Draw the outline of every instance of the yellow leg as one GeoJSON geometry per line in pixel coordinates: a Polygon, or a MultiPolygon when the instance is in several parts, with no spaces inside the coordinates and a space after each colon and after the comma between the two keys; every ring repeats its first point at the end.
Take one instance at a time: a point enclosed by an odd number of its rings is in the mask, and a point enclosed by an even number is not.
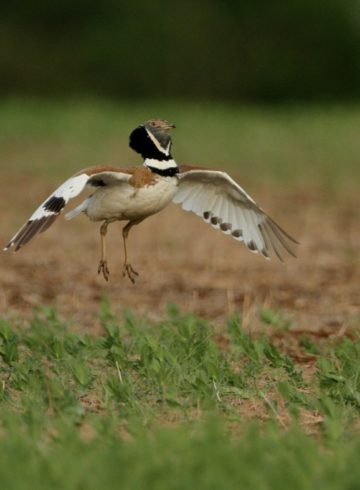
{"type": "Polygon", "coordinates": [[[109,279],[110,272],[107,265],[106,248],[106,240],[107,228],[110,223],[115,220],[107,220],[102,224],[100,228],[101,246],[101,257],[98,268],[98,274],[102,273],[106,281],[110,280],[109,279]]]}
{"type": "Polygon", "coordinates": [[[135,279],[134,276],[138,276],[139,274],[138,272],[134,270],[132,266],[128,262],[127,246],[126,242],[131,228],[143,220],[139,220],[137,221],[129,221],[124,227],[122,231],[123,240],[124,248],[124,259],[123,274],[124,278],[126,276],[130,279],[132,283],[135,283],[135,279]]]}

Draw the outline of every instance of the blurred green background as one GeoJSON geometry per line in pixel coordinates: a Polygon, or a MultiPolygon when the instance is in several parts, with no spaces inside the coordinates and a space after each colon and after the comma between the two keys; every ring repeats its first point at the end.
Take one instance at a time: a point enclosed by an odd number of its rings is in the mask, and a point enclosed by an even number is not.
{"type": "Polygon", "coordinates": [[[2,2],[0,9],[0,95],[27,95],[70,96],[81,95],[126,98],[136,97],[218,99],[265,102],[331,100],[349,99],[360,96],[360,0],[306,0],[285,2],[277,0],[184,0],[180,2],[137,0],[133,1],[97,0],[55,0],[47,3],[42,0],[15,0],[11,2],[2,2]]]}

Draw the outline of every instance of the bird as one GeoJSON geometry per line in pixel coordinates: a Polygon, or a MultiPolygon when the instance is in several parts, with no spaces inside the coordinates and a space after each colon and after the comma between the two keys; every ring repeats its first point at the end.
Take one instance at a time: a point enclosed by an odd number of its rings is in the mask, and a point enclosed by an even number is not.
{"type": "Polygon", "coordinates": [[[139,224],[146,218],[159,212],[172,202],[180,205],[186,211],[191,211],[213,227],[241,242],[252,252],[261,254],[267,260],[273,252],[282,262],[287,254],[296,257],[294,249],[298,242],[266,214],[247,192],[225,171],[181,164],[177,164],[171,153],[172,145],[170,133],[176,126],[163,119],[151,119],[136,127],[130,134],[129,146],[142,157],[144,164],[122,168],[113,166],[94,166],[81,170],[69,178],[52,193],[35,211],[28,220],[11,239],[4,249],[5,251],[12,248],[17,251],[30,241],[36,234],[45,232],[56,220],[70,200],[74,198],[87,188],[93,191],[77,207],[66,214],[65,219],[72,219],[83,212],[91,221],[102,222],[100,228],[101,256],[98,266],[98,274],[102,273],[104,279],[108,282],[110,273],[107,260],[106,237],[109,224],[118,221],[127,221],[122,230],[124,253],[123,276],[127,276],[133,284],[139,274],[132,266],[128,259],[127,240],[132,227],[139,224]]]}

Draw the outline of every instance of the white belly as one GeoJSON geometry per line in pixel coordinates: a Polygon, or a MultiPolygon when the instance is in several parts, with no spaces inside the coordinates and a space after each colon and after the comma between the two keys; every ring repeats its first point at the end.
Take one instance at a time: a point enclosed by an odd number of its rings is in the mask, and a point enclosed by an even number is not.
{"type": "Polygon", "coordinates": [[[168,205],[172,200],[177,190],[178,182],[176,177],[163,177],[158,179],[155,184],[146,186],[139,188],[135,188],[128,184],[116,184],[109,186],[99,188],[92,196],[85,212],[90,219],[96,221],[114,218],[121,220],[132,220],[149,216],[158,212],[168,205]]]}

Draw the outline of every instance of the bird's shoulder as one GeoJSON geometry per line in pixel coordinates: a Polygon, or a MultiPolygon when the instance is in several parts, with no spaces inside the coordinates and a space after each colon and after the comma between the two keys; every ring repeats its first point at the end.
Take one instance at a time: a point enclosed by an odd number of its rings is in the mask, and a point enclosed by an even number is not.
{"type": "Polygon", "coordinates": [[[202,171],[202,170],[205,171],[210,170],[204,167],[196,166],[195,166],[184,164],[180,164],[179,166],[178,164],[179,174],[184,174],[191,171],[197,170],[202,171]]]}
{"type": "Polygon", "coordinates": [[[156,175],[151,172],[147,167],[143,166],[136,166],[122,167],[106,165],[98,165],[85,168],[76,173],[74,177],[81,175],[87,175],[89,179],[96,180],[96,176],[103,176],[107,174],[120,177],[121,176],[128,176],[128,183],[134,187],[139,188],[148,185],[154,184],[156,181],[156,175]]]}
{"type": "Polygon", "coordinates": [[[73,177],[86,174],[89,178],[98,174],[109,173],[128,174],[132,175],[136,167],[122,167],[107,165],[95,165],[97,166],[92,166],[84,168],[78,171],[73,177]]]}

